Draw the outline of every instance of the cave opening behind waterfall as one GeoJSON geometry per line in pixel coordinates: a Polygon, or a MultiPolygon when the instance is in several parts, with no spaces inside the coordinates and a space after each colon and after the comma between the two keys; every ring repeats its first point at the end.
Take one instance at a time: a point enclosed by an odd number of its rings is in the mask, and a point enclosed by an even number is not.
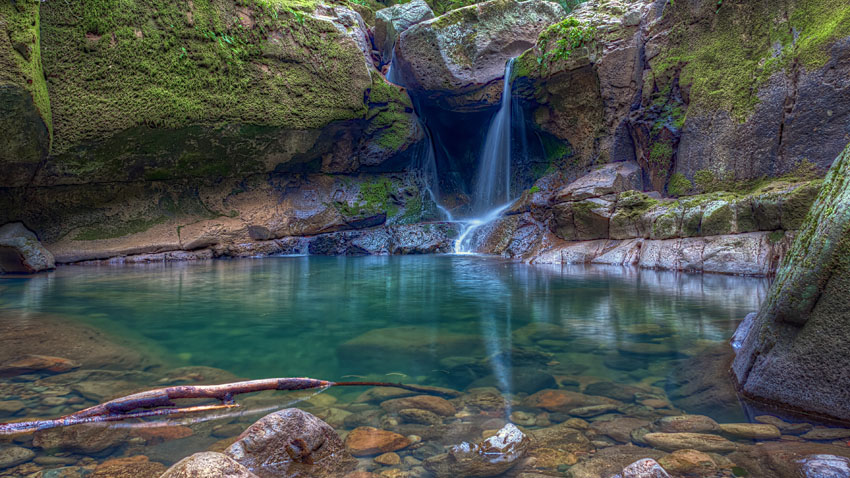
{"type": "MultiPolygon", "coordinates": [[[[444,97],[433,97],[422,92],[410,91],[415,110],[426,130],[434,165],[432,172],[436,199],[457,218],[481,212],[473,203],[477,179],[483,162],[483,153],[488,132],[500,109],[500,103],[458,107],[451,107],[444,97]]],[[[510,120],[510,191],[507,198],[516,198],[548,170],[551,162],[548,158],[543,144],[548,134],[539,130],[529,119],[533,117],[533,104],[515,97],[512,101],[510,120]]],[[[500,204],[491,204],[494,208],[500,204]]]]}

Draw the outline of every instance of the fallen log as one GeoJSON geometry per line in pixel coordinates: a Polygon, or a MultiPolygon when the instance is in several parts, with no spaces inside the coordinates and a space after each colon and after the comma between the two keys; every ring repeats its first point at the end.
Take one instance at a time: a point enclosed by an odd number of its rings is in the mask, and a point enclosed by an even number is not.
{"type": "Polygon", "coordinates": [[[58,418],[5,423],[0,423],[0,435],[5,435],[32,432],[45,429],[89,423],[95,423],[203,412],[222,409],[240,407],[235,401],[235,395],[256,392],[274,390],[291,391],[325,389],[335,386],[364,386],[393,387],[420,393],[452,398],[458,396],[459,392],[443,388],[396,383],[359,381],[353,382],[334,382],[309,378],[272,378],[213,385],[185,385],[161,388],[137,393],[111,400],[58,418]],[[187,399],[218,399],[220,404],[206,405],[179,406],[173,401],[187,399]]]}

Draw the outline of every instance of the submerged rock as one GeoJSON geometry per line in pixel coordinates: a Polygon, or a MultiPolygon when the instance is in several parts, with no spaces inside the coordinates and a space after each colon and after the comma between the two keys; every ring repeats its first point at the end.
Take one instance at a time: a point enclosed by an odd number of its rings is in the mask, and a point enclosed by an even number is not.
{"type": "Polygon", "coordinates": [[[802,461],[802,470],[804,478],[850,478],[850,462],[847,458],[831,455],[812,455],[805,457],[802,461]]]}
{"type": "Polygon", "coordinates": [[[39,448],[50,451],[68,451],[83,454],[96,454],[117,447],[125,443],[129,436],[128,429],[108,426],[84,424],[36,431],[33,438],[33,445],[39,448]]]}
{"type": "Polygon", "coordinates": [[[347,436],[344,444],[351,454],[358,457],[376,455],[396,451],[405,448],[411,444],[410,440],[404,436],[397,433],[372,427],[358,427],[351,431],[347,436]]]}
{"type": "Polygon", "coordinates": [[[721,424],[720,427],[724,433],[738,437],[763,440],[780,438],[781,434],[780,430],[775,425],[765,424],[739,423],[733,424],[721,424]]]}
{"type": "Polygon", "coordinates": [[[716,471],[717,465],[711,456],[703,452],[690,449],[677,450],[659,460],[664,469],[672,473],[681,474],[688,476],[709,476],[716,471]]]}
{"type": "Polygon", "coordinates": [[[160,478],[220,478],[224,477],[231,478],[259,478],[254,473],[228,456],[220,453],[210,452],[202,452],[190,456],[180,461],[168,469],[160,478]]]}
{"type": "Polygon", "coordinates": [[[670,478],[670,475],[654,460],[650,458],[645,458],[629,465],[623,469],[621,473],[611,478],[670,478]]]}
{"type": "Polygon", "coordinates": [[[275,478],[280,476],[323,477],[338,476],[353,469],[356,463],[346,450],[341,439],[331,427],[313,415],[298,409],[290,408],[268,415],[251,425],[224,453],[261,478],[275,478]]]}
{"type": "Polygon", "coordinates": [[[3,225],[0,229],[0,273],[33,273],[48,270],[55,268],[54,256],[39,241],[35,234],[19,222],[3,225]]]}
{"type": "Polygon", "coordinates": [[[513,424],[507,424],[494,435],[476,444],[465,443],[451,447],[448,453],[431,457],[424,461],[424,467],[439,478],[448,477],[486,477],[495,476],[505,472],[514,466],[524,455],[531,441],[513,424]]]}
{"type": "Polygon", "coordinates": [[[18,465],[32,460],[35,456],[35,452],[27,448],[12,446],[9,447],[5,446],[0,449],[0,470],[18,465]]]}
{"type": "Polygon", "coordinates": [[[631,445],[622,445],[603,448],[586,460],[580,462],[569,469],[566,475],[570,478],[591,478],[610,477],[622,472],[624,468],[638,460],[649,458],[658,460],[667,454],[659,451],[631,445]]]}
{"type": "Polygon", "coordinates": [[[705,452],[729,452],[738,449],[736,444],[724,438],[717,435],[697,433],[649,433],[643,436],[643,440],[652,447],[667,451],[673,451],[683,449],[693,449],[705,452]]]}
{"type": "Polygon", "coordinates": [[[107,460],[96,467],[94,471],[88,478],[159,478],[163,473],[167,471],[167,467],[160,463],[150,461],[147,456],[140,455],[136,456],[107,460]]]}

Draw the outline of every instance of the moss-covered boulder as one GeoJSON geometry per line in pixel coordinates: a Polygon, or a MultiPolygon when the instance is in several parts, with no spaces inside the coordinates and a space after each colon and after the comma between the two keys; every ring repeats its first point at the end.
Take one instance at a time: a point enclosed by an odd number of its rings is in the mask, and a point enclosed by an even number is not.
{"type": "Polygon", "coordinates": [[[757,315],[744,322],[736,335],[737,354],[732,368],[745,395],[798,410],[850,420],[850,357],[846,345],[850,339],[850,298],[847,293],[850,288],[850,146],[834,162],[822,189],[778,272],[767,299],[757,315]]]}
{"type": "MultiPolygon", "coordinates": [[[[431,94],[460,95],[470,93],[503,78],[507,60],[517,56],[534,44],[540,32],[563,17],[563,8],[556,3],[543,0],[492,0],[453,10],[437,18],[415,25],[404,32],[398,41],[397,60],[404,84],[413,90],[426,91],[431,94]]],[[[498,100],[499,87],[494,98],[498,100]]]]}

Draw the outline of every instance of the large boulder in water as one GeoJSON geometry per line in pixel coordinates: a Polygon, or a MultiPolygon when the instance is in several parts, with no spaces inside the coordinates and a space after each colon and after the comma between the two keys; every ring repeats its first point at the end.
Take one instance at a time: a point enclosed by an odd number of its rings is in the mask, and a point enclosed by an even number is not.
{"type": "Polygon", "coordinates": [[[296,476],[306,478],[341,476],[354,468],[356,461],[346,450],[342,441],[333,429],[327,424],[313,415],[298,409],[292,408],[270,414],[251,425],[224,453],[261,478],[273,478],[283,476],[296,476]]]}
{"type": "Polygon", "coordinates": [[[54,256],[40,243],[35,234],[19,222],[3,225],[0,229],[0,273],[13,273],[17,272],[32,273],[55,268],[54,256]]]}
{"type": "Polygon", "coordinates": [[[224,454],[212,452],[202,452],[190,456],[180,461],[167,470],[160,478],[218,478],[222,477],[233,478],[257,478],[257,476],[245,467],[224,454]]]}
{"type": "Polygon", "coordinates": [[[414,0],[407,3],[403,3],[379,10],[375,15],[374,41],[375,45],[382,55],[384,64],[390,61],[393,47],[398,37],[406,30],[413,25],[434,18],[434,13],[424,0],[414,0]]]}
{"type": "Polygon", "coordinates": [[[850,420],[850,350],[846,347],[850,337],[850,264],[850,145],[834,162],[821,191],[791,249],[783,261],[767,299],[752,323],[746,325],[749,329],[742,339],[738,333],[739,345],[733,365],[733,370],[744,393],[749,397],[765,400],[797,409],[850,420]]]}
{"type": "Polygon", "coordinates": [[[414,90],[455,94],[467,93],[503,77],[507,60],[516,56],[534,45],[540,32],[563,17],[563,8],[556,3],[543,0],[493,0],[483,3],[453,10],[437,18],[412,26],[401,35],[396,51],[398,64],[406,87],[414,90]]]}

